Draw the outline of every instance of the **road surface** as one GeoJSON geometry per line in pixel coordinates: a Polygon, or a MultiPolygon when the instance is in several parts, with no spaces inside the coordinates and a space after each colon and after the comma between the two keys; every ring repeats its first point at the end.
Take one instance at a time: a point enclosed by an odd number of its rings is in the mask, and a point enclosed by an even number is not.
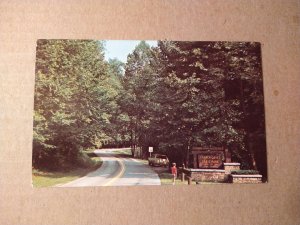
{"type": "Polygon", "coordinates": [[[56,186],[61,187],[72,187],[95,186],[121,186],[144,185],[161,185],[160,179],[157,174],[148,165],[145,161],[140,160],[127,157],[119,153],[126,149],[102,149],[94,151],[103,161],[102,166],[98,169],[90,173],[85,176],[65,184],[56,186]]]}

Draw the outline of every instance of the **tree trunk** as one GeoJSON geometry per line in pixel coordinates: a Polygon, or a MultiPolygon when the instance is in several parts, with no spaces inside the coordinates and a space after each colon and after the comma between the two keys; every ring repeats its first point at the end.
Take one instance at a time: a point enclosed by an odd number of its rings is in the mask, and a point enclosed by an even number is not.
{"type": "MultiPolygon", "coordinates": [[[[246,147],[248,150],[250,154],[252,167],[255,170],[257,170],[256,160],[255,159],[255,155],[252,147],[251,147],[249,135],[248,130],[247,132],[246,127],[244,120],[242,123],[244,128],[246,131],[245,138],[244,137],[246,147]]],[[[246,110],[244,102],[244,87],[242,77],[240,77],[240,100],[243,113],[245,120],[246,114],[246,110]]]]}

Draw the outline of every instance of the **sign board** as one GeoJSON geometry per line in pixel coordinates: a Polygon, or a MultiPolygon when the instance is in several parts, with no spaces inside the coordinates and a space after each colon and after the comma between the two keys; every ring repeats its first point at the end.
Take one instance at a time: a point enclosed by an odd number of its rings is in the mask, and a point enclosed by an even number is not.
{"type": "Polygon", "coordinates": [[[223,163],[223,154],[220,152],[214,151],[216,152],[205,152],[198,154],[197,153],[198,159],[198,168],[212,169],[216,169],[222,167],[223,163]]]}
{"type": "Polygon", "coordinates": [[[149,151],[150,153],[153,152],[153,147],[149,147],[149,151]]]}
{"type": "MultiPolygon", "coordinates": [[[[192,163],[192,167],[194,168],[213,169],[217,169],[222,167],[225,160],[225,151],[229,152],[228,151],[228,150],[223,147],[194,147],[191,149],[190,156],[190,166],[192,163]]],[[[228,153],[227,157],[228,157],[227,161],[230,161],[229,157],[231,156],[228,153]]]]}

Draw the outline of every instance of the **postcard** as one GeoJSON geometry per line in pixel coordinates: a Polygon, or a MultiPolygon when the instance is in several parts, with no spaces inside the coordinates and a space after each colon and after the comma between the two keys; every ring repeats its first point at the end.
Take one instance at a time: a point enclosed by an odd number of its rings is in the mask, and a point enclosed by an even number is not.
{"type": "Polygon", "coordinates": [[[34,111],[32,170],[34,187],[134,186],[139,185],[196,185],[221,183],[225,184],[246,183],[263,183],[267,181],[267,163],[261,45],[255,42],[137,40],[56,40],[39,39],[36,45],[36,69],[34,111]]]}

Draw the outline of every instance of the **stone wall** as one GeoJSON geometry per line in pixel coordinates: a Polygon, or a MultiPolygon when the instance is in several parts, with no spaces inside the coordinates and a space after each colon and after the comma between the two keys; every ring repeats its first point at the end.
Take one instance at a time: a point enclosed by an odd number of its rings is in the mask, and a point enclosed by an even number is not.
{"type": "Polygon", "coordinates": [[[230,171],[236,170],[240,170],[240,163],[224,163],[224,166],[225,174],[229,174],[232,172],[230,171]]]}
{"type": "Polygon", "coordinates": [[[232,183],[262,183],[262,175],[236,175],[230,174],[229,177],[229,182],[232,183]]]}
{"type": "Polygon", "coordinates": [[[225,170],[209,169],[185,169],[184,172],[187,176],[192,177],[190,178],[194,181],[198,181],[217,182],[224,182],[225,180],[225,170]]]}

